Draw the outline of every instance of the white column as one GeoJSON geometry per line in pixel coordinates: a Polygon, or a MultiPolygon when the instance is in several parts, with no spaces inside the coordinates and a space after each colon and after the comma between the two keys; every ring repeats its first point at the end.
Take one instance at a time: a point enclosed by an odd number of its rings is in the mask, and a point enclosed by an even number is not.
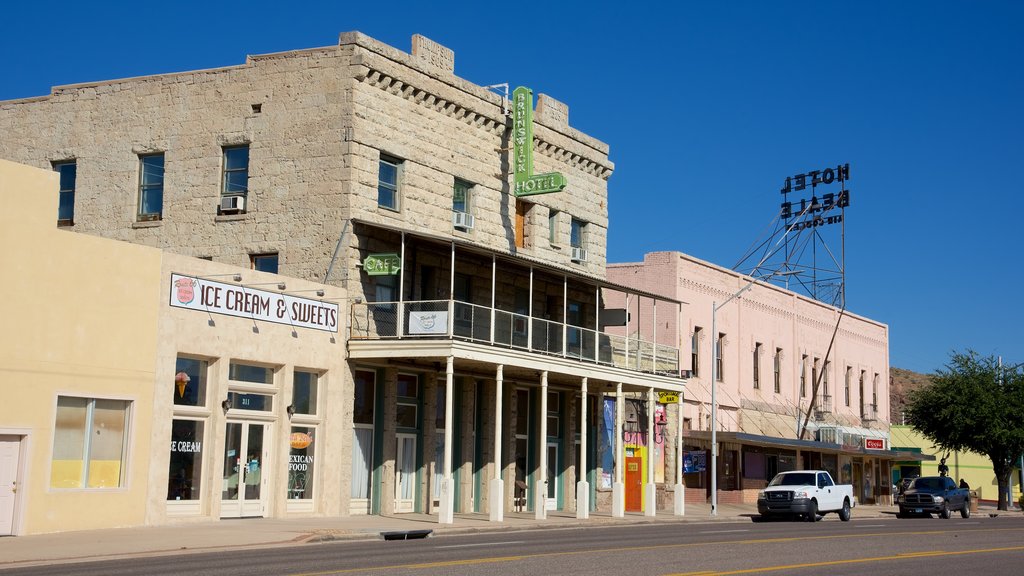
{"type": "Polygon", "coordinates": [[[448,355],[446,365],[445,429],[445,434],[443,468],[443,477],[441,489],[439,515],[438,520],[439,524],[452,524],[454,517],[454,481],[452,475],[454,422],[453,413],[453,397],[454,357],[448,355]]]}
{"type": "Polygon", "coordinates": [[[535,486],[535,519],[540,520],[546,519],[546,505],[548,489],[547,474],[547,406],[548,372],[544,370],[541,374],[541,389],[540,396],[538,454],[538,477],[535,486]]]}
{"type": "Polygon", "coordinates": [[[647,451],[647,469],[645,489],[645,496],[644,515],[651,517],[656,516],[656,486],[654,479],[655,441],[654,422],[655,410],[654,389],[652,387],[648,389],[647,400],[648,415],[646,453],[647,451]]]}
{"type": "Polygon", "coordinates": [[[616,386],[615,438],[615,451],[614,474],[612,512],[613,517],[624,517],[625,510],[624,493],[624,483],[623,476],[624,472],[623,449],[623,439],[622,435],[624,402],[623,399],[622,384],[620,381],[616,386]]]}
{"type": "Polygon", "coordinates": [[[677,407],[676,448],[676,468],[674,492],[674,515],[679,516],[685,515],[685,491],[683,471],[683,452],[682,443],[683,421],[683,410],[684,406],[682,394],[680,396],[677,407]]]}
{"type": "Polygon", "coordinates": [[[576,515],[578,519],[589,519],[589,483],[587,479],[587,411],[588,404],[587,399],[588,378],[583,376],[581,387],[580,432],[580,453],[579,457],[580,467],[577,471],[576,498],[576,515]]]}
{"type": "Polygon", "coordinates": [[[490,482],[489,492],[490,508],[489,521],[503,522],[504,502],[504,484],[501,476],[502,466],[502,446],[501,442],[502,436],[503,372],[503,365],[498,364],[496,371],[496,384],[494,440],[494,476],[490,482]]]}

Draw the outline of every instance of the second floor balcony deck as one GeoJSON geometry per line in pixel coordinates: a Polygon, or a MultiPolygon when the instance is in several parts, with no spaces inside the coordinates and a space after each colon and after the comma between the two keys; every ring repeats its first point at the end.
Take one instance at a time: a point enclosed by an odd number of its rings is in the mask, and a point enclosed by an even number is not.
{"type": "Polygon", "coordinates": [[[354,303],[351,308],[350,337],[354,340],[443,339],[468,341],[532,353],[553,356],[639,372],[680,377],[680,349],[625,335],[618,335],[485,306],[453,300],[422,300],[420,301],[354,303]]]}

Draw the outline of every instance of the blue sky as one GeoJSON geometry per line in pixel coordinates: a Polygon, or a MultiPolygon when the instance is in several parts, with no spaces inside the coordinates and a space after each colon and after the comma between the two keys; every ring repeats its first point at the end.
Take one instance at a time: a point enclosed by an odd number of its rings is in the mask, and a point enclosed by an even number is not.
{"type": "Polygon", "coordinates": [[[677,250],[732,268],[770,223],[780,204],[779,189],[785,176],[849,162],[852,205],[846,211],[847,304],[850,311],[890,325],[890,365],[927,373],[943,367],[953,349],[1001,355],[1007,364],[1024,363],[1024,218],[1024,2],[552,2],[548,3],[428,2],[277,2],[75,3],[60,1],[8,5],[0,33],[0,100],[43,95],[54,85],[240,64],[246,55],[332,45],[340,32],[356,30],[408,52],[412,34],[420,33],[456,51],[456,74],[475,83],[525,85],[569,104],[571,125],[609,144],[616,169],[610,181],[609,262],[639,261],[649,251],[677,250]]]}

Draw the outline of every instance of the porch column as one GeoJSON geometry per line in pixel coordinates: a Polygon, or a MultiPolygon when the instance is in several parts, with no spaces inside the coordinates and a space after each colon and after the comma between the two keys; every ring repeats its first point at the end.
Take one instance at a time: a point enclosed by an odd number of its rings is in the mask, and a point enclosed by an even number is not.
{"type": "Polygon", "coordinates": [[[454,515],[454,481],[452,475],[454,421],[453,414],[453,398],[454,356],[448,356],[446,363],[445,429],[443,476],[440,498],[440,504],[438,520],[439,524],[452,524],[454,515]]]}
{"type": "Polygon", "coordinates": [[[581,386],[580,433],[580,453],[579,457],[580,467],[577,471],[576,498],[576,518],[581,519],[589,519],[589,483],[587,479],[587,414],[588,400],[587,396],[588,378],[583,376],[581,386]]]}
{"type": "Polygon", "coordinates": [[[654,391],[654,387],[649,387],[647,395],[647,409],[648,414],[646,451],[647,455],[647,481],[645,485],[645,498],[644,515],[651,517],[656,516],[656,485],[654,481],[655,440],[654,425],[655,408],[654,391]]]}
{"type": "Polygon", "coordinates": [[[623,475],[624,471],[623,450],[623,439],[622,435],[623,421],[624,399],[622,391],[622,384],[620,381],[616,386],[615,438],[615,450],[614,473],[612,511],[612,517],[624,517],[625,510],[624,493],[624,484],[623,475]]]}
{"type": "Polygon", "coordinates": [[[535,484],[535,519],[540,520],[546,519],[546,504],[548,491],[547,450],[547,407],[548,371],[541,371],[540,409],[539,419],[540,423],[538,445],[538,478],[535,484]]]}
{"type": "Polygon", "coordinates": [[[494,445],[494,476],[491,480],[489,489],[490,509],[489,520],[495,522],[503,522],[504,500],[504,484],[501,476],[502,466],[502,452],[501,448],[502,436],[503,373],[503,365],[499,364],[496,369],[496,383],[494,445]]]}
{"type": "Polygon", "coordinates": [[[685,515],[685,495],[683,459],[682,437],[683,427],[683,411],[684,405],[682,396],[681,394],[677,406],[676,449],[676,473],[674,491],[674,515],[679,516],[685,515]]]}

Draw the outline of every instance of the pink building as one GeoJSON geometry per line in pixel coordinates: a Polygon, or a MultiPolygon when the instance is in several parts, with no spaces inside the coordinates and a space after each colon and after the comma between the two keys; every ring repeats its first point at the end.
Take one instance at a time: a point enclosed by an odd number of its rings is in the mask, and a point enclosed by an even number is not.
{"type": "MultiPolygon", "coordinates": [[[[609,307],[629,308],[628,335],[664,342],[677,337],[680,349],[691,353],[681,364],[691,372],[683,402],[684,448],[696,454],[709,450],[712,412],[713,369],[716,381],[719,501],[755,501],[758,490],[779,471],[820,468],[830,470],[837,481],[854,484],[860,502],[888,502],[891,463],[908,455],[889,450],[889,366],[887,325],[823,303],[778,286],[769,284],[678,252],[647,253],[642,263],[608,264],[607,274],[609,281],[685,302],[680,317],[673,308],[655,306],[651,300],[608,302],[609,307]]],[[[687,499],[703,501],[710,493],[710,461],[705,471],[686,474],[687,499]]]]}

